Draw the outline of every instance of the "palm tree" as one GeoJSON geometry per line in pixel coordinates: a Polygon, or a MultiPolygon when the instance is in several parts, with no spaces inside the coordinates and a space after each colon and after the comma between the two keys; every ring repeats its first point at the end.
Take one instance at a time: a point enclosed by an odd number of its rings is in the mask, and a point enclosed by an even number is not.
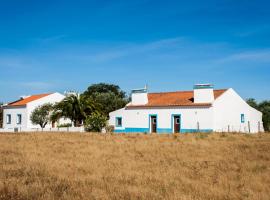
{"type": "Polygon", "coordinates": [[[81,125],[84,121],[88,115],[90,115],[94,112],[98,112],[98,105],[91,98],[78,94],[73,94],[69,95],[60,102],[59,103],[55,105],[55,109],[53,114],[52,115],[52,119],[55,121],[61,117],[63,117],[70,118],[73,123],[76,127],[81,125]]]}

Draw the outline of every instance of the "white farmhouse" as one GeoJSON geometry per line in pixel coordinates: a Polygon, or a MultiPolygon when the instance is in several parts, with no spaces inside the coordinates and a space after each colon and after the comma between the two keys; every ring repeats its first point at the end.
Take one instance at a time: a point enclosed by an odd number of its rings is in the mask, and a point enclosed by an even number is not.
{"type": "MultiPolygon", "coordinates": [[[[49,93],[47,94],[41,94],[23,97],[20,99],[14,102],[12,102],[8,104],[3,107],[3,128],[6,129],[13,129],[18,128],[18,130],[26,130],[36,128],[40,128],[39,125],[35,125],[31,123],[30,117],[33,110],[37,107],[46,103],[52,103],[60,102],[63,98],[64,100],[65,96],[59,93],[49,93]]],[[[55,124],[48,124],[47,123],[46,128],[50,128],[54,127],[55,124]]]]}
{"type": "Polygon", "coordinates": [[[192,91],[184,91],[153,93],[148,93],[146,88],[132,91],[131,102],[123,108],[110,113],[110,117],[109,124],[115,126],[115,132],[121,133],[136,132],[144,132],[148,133],[155,132],[159,133],[210,132],[246,132],[255,133],[263,131],[262,118],[262,113],[251,107],[231,88],[229,89],[224,89],[214,90],[212,84],[197,84],[192,91]]]}

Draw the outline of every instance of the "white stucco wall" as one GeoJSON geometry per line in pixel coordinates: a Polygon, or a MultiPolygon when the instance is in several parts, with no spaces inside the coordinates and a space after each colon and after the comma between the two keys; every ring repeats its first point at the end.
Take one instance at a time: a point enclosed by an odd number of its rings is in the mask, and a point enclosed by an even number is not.
{"type": "Polygon", "coordinates": [[[28,117],[27,114],[26,107],[24,106],[15,106],[17,107],[13,107],[5,108],[3,110],[3,128],[6,129],[23,128],[27,128],[27,123],[26,125],[27,117],[28,117]],[[17,124],[17,114],[21,114],[22,118],[21,124],[17,124]],[[7,124],[7,115],[10,114],[11,116],[11,123],[9,124],[7,124]]]}
{"type": "Polygon", "coordinates": [[[132,100],[131,104],[134,105],[143,105],[148,103],[148,96],[146,92],[141,92],[143,93],[132,93],[131,96],[132,100]]]}
{"type": "Polygon", "coordinates": [[[218,132],[223,132],[221,131],[227,132],[228,130],[238,132],[249,132],[248,122],[250,122],[250,132],[254,133],[259,131],[258,128],[258,123],[260,123],[261,132],[263,130],[262,117],[262,113],[249,106],[233,89],[228,89],[225,93],[216,99],[213,104],[214,110],[213,108],[214,114],[214,130],[218,132]],[[245,122],[241,124],[241,114],[244,114],[245,118],[245,122]]]}
{"type": "MultiPolygon", "coordinates": [[[[5,107],[3,110],[3,128],[5,129],[24,128],[29,128],[27,129],[36,128],[40,128],[40,126],[38,125],[33,125],[30,119],[31,114],[32,112],[37,106],[42,105],[46,103],[50,103],[54,104],[54,103],[62,101],[65,97],[65,96],[59,93],[54,93],[49,95],[31,102],[30,102],[25,106],[13,106],[5,107]],[[22,122],[21,124],[17,124],[17,114],[21,114],[22,116],[22,122]],[[7,124],[6,117],[7,119],[7,114],[11,114],[11,124],[7,124]]],[[[71,120],[60,119],[61,123],[69,123],[70,121],[71,120]]],[[[46,128],[51,128],[52,126],[53,125],[50,124],[46,125],[46,128]]]]}
{"type": "Polygon", "coordinates": [[[115,126],[115,121],[116,117],[122,117],[122,127],[115,127],[116,130],[124,130],[125,128],[132,129],[138,128],[138,131],[140,128],[149,129],[149,115],[157,115],[157,126],[158,132],[171,132],[172,126],[172,115],[177,114],[181,115],[181,130],[185,132],[197,130],[197,122],[199,122],[199,128],[202,130],[208,130],[213,128],[213,111],[212,107],[198,107],[194,108],[186,107],[166,107],[162,108],[140,109],[127,109],[123,108],[114,112],[110,113],[110,117],[109,124],[115,126]]]}
{"type": "Polygon", "coordinates": [[[194,103],[212,103],[214,100],[214,95],[213,88],[201,88],[199,89],[194,89],[194,103]]]}

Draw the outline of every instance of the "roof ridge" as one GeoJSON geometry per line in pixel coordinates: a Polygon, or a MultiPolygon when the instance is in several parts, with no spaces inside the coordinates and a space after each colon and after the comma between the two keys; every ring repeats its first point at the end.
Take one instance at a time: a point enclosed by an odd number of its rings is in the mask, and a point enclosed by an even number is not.
{"type": "MultiPolygon", "coordinates": [[[[152,92],[147,94],[160,94],[175,93],[181,93],[179,92],[184,93],[193,92],[193,90],[184,90],[182,91],[178,90],[180,91],[175,91],[161,92],[152,92]]],[[[227,89],[214,89],[214,91],[225,91],[229,89],[227,89]]]]}
{"type": "Polygon", "coordinates": [[[8,103],[7,107],[8,106],[22,106],[26,105],[26,104],[31,102],[42,98],[50,95],[54,93],[44,93],[42,94],[37,94],[31,95],[23,99],[19,99],[16,101],[15,101],[8,103]]]}

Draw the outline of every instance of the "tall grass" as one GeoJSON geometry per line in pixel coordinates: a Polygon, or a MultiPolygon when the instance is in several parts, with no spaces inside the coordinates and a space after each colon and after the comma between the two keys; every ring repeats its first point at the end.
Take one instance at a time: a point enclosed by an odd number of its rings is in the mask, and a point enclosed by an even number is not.
{"type": "Polygon", "coordinates": [[[242,134],[184,134],[162,135],[108,135],[86,134],[34,133],[30,134],[0,134],[0,199],[13,199],[17,200],[38,199],[148,199],[238,199],[269,199],[270,189],[270,134],[262,134],[246,136],[242,134]]]}

